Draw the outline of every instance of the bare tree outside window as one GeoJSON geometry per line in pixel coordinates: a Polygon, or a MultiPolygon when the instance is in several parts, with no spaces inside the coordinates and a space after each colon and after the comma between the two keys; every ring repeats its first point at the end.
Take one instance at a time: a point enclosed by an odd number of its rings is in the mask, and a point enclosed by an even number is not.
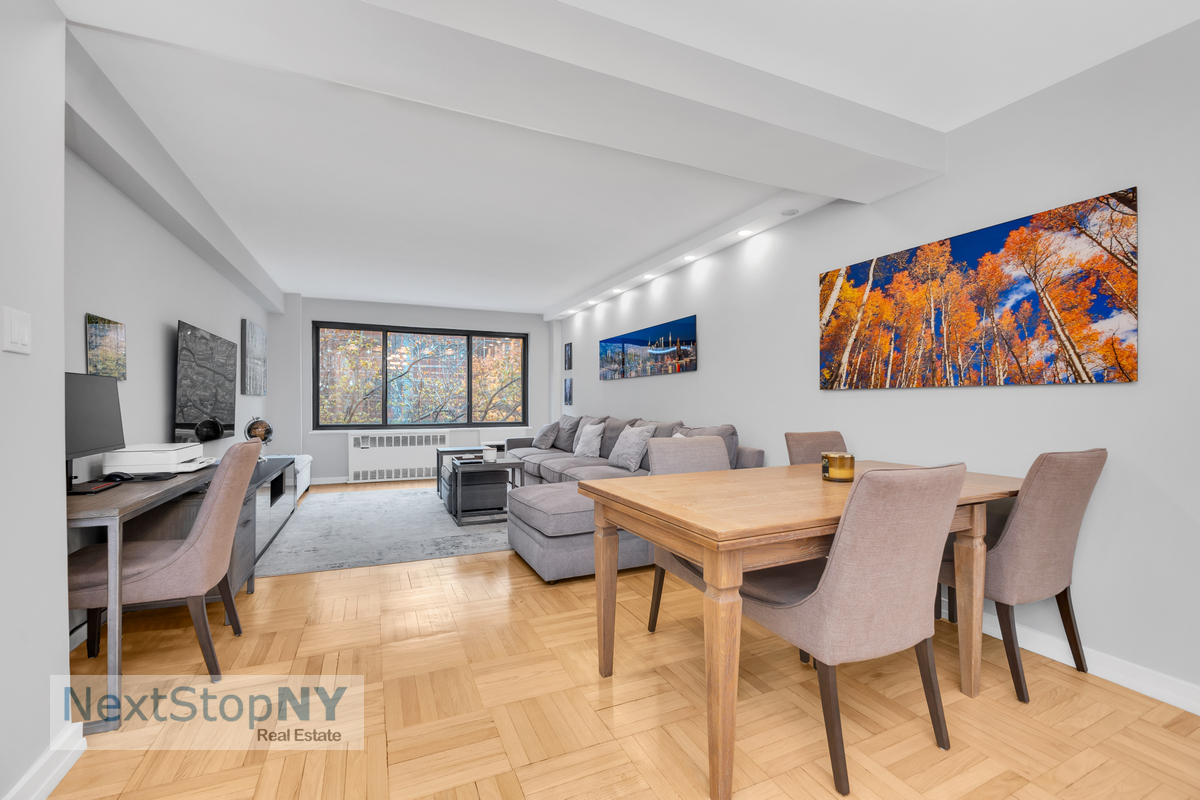
{"type": "Polygon", "coordinates": [[[318,363],[319,397],[318,413],[319,424],[326,425],[352,424],[382,424],[383,336],[381,331],[321,329],[319,334],[318,363]]]}
{"type": "Polygon", "coordinates": [[[519,420],[523,419],[523,339],[514,337],[487,337],[477,336],[472,338],[472,420],[478,422],[498,422],[519,420]]]}
{"type": "Polygon", "coordinates": [[[388,424],[428,424],[465,422],[467,401],[467,337],[399,332],[389,332],[387,340],[388,396],[388,424]]]}
{"type": "Polygon", "coordinates": [[[522,335],[380,327],[364,330],[335,323],[314,323],[314,423],[317,428],[525,424],[526,337],[522,335]]]}

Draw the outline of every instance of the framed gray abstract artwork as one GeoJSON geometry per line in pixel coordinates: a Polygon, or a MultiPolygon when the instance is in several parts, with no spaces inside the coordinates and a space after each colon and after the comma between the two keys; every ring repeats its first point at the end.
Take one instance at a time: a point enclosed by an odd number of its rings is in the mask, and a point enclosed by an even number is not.
{"type": "Polygon", "coordinates": [[[266,372],[267,344],[266,331],[249,320],[243,318],[241,327],[242,379],[242,395],[261,396],[266,395],[266,372]]]}

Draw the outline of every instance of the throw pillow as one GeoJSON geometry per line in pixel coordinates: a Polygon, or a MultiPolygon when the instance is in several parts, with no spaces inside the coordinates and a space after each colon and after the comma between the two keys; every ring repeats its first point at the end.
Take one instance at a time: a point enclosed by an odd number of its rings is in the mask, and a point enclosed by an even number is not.
{"type": "Polygon", "coordinates": [[[554,447],[567,452],[573,451],[574,443],[578,425],[580,421],[580,417],[564,414],[558,422],[558,431],[555,438],[554,447]]]}
{"type": "Polygon", "coordinates": [[[674,436],[682,435],[686,437],[707,436],[720,436],[724,441],[729,458],[731,468],[736,468],[737,460],[737,452],[739,444],[738,435],[735,426],[729,424],[702,428],[692,428],[681,426],[675,429],[674,436]]]}
{"type": "Polygon", "coordinates": [[[600,457],[604,458],[608,458],[622,431],[636,421],[636,418],[623,420],[610,417],[605,420],[605,430],[601,445],[600,453],[600,457]]]}
{"type": "Polygon", "coordinates": [[[554,445],[559,426],[556,422],[542,426],[535,437],[533,443],[533,447],[543,450],[548,450],[554,445]]]}
{"type": "Polygon", "coordinates": [[[609,464],[632,472],[638,469],[647,448],[647,442],[652,436],[655,429],[651,427],[627,427],[620,434],[609,456],[609,464]]]}
{"type": "Polygon", "coordinates": [[[582,458],[589,457],[594,458],[599,456],[601,443],[605,427],[603,421],[582,427],[579,438],[574,449],[574,456],[582,458]]]}
{"type": "Polygon", "coordinates": [[[599,422],[604,422],[607,418],[606,416],[594,417],[585,415],[580,417],[576,427],[575,435],[571,449],[573,451],[575,446],[577,446],[584,428],[589,425],[599,422]]]}
{"type": "MultiPolygon", "coordinates": [[[[641,419],[634,423],[634,427],[650,427],[655,430],[651,438],[668,438],[672,437],[674,430],[683,426],[682,420],[678,420],[671,422],[660,422],[641,419]]],[[[640,468],[649,472],[649,458],[648,451],[643,455],[640,468]]]]}

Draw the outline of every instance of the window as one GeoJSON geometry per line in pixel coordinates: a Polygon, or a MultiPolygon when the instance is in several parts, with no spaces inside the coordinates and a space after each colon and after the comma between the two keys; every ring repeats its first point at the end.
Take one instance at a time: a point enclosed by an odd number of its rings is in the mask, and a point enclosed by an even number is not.
{"type": "Polygon", "coordinates": [[[401,328],[388,326],[360,326],[315,322],[314,327],[314,427],[318,429],[406,426],[420,427],[525,425],[527,335],[401,328]]]}

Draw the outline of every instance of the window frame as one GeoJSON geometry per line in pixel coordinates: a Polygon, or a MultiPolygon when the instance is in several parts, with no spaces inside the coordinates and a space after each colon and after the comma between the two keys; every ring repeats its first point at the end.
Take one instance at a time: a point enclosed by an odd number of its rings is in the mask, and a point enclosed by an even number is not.
{"type": "Polygon", "coordinates": [[[313,320],[312,325],[312,385],[311,396],[312,430],[319,431],[403,429],[438,429],[528,427],[529,356],[529,333],[455,329],[331,322],[313,320]],[[466,338],[466,399],[467,421],[452,423],[387,423],[389,382],[387,360],[387,333],[462,336],[466,338]],[[321,329],[372,332],[381,332],[383,340],[383,392],[381,400],[382,423],[358,423],[326,424],[320,423],[320,333],[321,329]],[[470,419],[473,412],[473,346],[475,337],[520,339],[522,343],[521,373],[522,415],[520,419],[495,422],[475,422],[470,419]]]}

